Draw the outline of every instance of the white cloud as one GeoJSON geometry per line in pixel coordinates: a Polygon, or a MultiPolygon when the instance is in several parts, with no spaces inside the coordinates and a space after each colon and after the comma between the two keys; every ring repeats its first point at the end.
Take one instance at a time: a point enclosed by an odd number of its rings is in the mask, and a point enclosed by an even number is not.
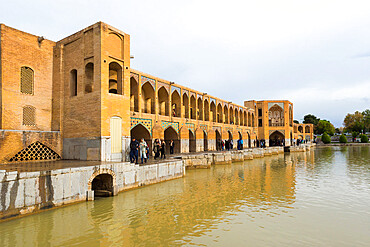
{"type": "Polygon", "coordinates": [[[346,1],[338,0],[322,0],[300,1],[295,0],[225,1],[198,0],[176,1],[171,0],[157,1],[86,0],[82,1],[25,1],[13,0],[2,4],[2,16],[1,21],[10,26],[54,40],[58,40],[98,21],[103,21],[131,35],[131,50],[135,57],[132,63],[132,67],[241,104],[246,99],[289,99],[295,103],[295,113],[298,119],[308,112],[328,119],[339,125],[347,112],[369,108],[370,58],[365,55],[369,54],[370,34],[370,2],[361,0],[346,1]]]}

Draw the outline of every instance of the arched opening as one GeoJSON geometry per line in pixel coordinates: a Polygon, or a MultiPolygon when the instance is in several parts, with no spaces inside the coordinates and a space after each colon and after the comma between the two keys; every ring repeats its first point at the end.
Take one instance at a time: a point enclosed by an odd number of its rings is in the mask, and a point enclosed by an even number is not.
{"type": "Polygon", "coordinates": [[[183,95],[183,104],[185,116],[183,117],[188,118],[189,118],[189,98],[187,94],[185,92],[183,95]]]}
{"type": "Polygon", "coordinates": [[[169,153],[170,153],[170,145],[171,139],[174,143],[174,153],[180,153],[180,142],[178,133],[174,130],[172,126],[169,126],[164,132],[164,138],[166,145],[166,152],[169,153]]]}
{"type": "Polygon", "coordinates": [[[214,123],[215,121],[216,123],[216,106],[214,102],[211,102],[210,107],[210,112],[211,112],[210,117],[214,123]]]}
{"type": "Polygon", "coordinates": [[[122,68],[119,64],[115,62],[111,62],[109,65],[109,93],[114,94],[118,94],[122,95],[123,94],[122,75],[122,68]]]}
{"type": "Polygon", "coordinates": [[[165,87],[161,87],[158,92],[159,114],[160,115],[170,116],[169,115],[169,95],[165,87]]]}
{"type": "Polygon", "coordinates": [[[276,104],[269,109],[269,126],[272,127],[284,126],[284,111],[282,107],[276,104]]]}
{"type": "Polygon", "coordinates": [[[209,121],[209,103],[207,99],[205,99],[204,102],[204,119],[205,121],[209,121]]]}
{"type": "Polygon", "coordinates": [[[219,130],[216,129],[215,131],[216,141],[216,150],[219,151],[221,150],[221,135],[219,131],[219,130]]]}
{"type": "Polygon", "coordinates": [[[172,93],[171,97],[172,107],[172,116],[175,117],[181,117],[181,99],[179,94],[176,90],[172,93]]]}
{"type": "Polygon", "coordinates": [[[251,148],[251,140],[249,132],[247,132],[248,144],[248,148],[251,148]]]}
{"type": "Polygon", "coordinates": [[[293,126],[293,116],[292,105],[289,105],[289,120],[290,126],[293,126]]]}
{"type": "Polygon", "coordinates": [[[85,69],[85,93],[91,93],[93,90],[94,71],[94,64],[90,62],[91,63],[86,64],[85,69]]]}
{"type": "Polygon", "coordinates": [[[208,139],[206,131],[203,130],[204,137],[203,140],[204,151],[208,151],[208,139]]]}
{"type": "Polygon", "coordinates": [[[251,126],[254,127],[255,127],[254,113],[252,113],[251,116],[251,124],[252,122],[251,126]]]}
{"type": "Polygon", "coordinates": [[[308,142],[310,142],[310,136],[308,135],[306,135],[305,140],[308,142]]]}
{"type": "Polygon", "coordinates": [[[151,135],[147,128],[140,124],[139,124],[132,128],[130,132],[131,136],[131,141],[134,137],[139,143],[143,137],[144,139],[147,144],[149,148],[150,153],[151,155],[152,145],[152,140],[151,135]]]}
{"type": "Polygon", "coordinates": [[[138,101],[138,83],[133,76],[132,78],[131,76],[130,81],[130,110],[132,111],[139,112],[138,101]]]}
{"type": "Polygon", "coordinates": [[[244,121],[243,114],[242,110],[239,110],[239,125],[243,126],[244,125],[244,121]]]}
{"type": "Polygon", "coordinates": [[[217,122],[219,123],[223,123],[223,120],[222,107],[220,102],[217,106],[217,122]]]}
{"type": "Polygon", "coordinates": [[[248,127],[252,127],[252,116],[250,112],[248,112],[248,127]]]}
{"type": "Polygon", "coordinates": [[[75,69],[71,70],[70,75],[70,95],[73,96],[77,96],[77,71],[78,70],[75,69]]]}
{"type": "Polygon", "coordinates": [[[189,152],[196,152],[196,141],[194,133],[190,130],[189,131],[189,152]]]}
{"type": "Polygon", "coordinates": [[[269,146],[284,146],[284,141],[285,137],[284,136],[281,132],[277,131],[275,131],[270,135],[269,140],[269,146]]]}
{"type": "Polygon", "coordinates": [[[119,117],[115,116],[110,118],[110,125],[111,145],[111,160],[116,161],[121,161],[122,159],[122,119],[119,117]]]}
{"type": "Polygon", "coordinates": [[[198,108],[197,114],[198,116],[198,120],[203,120],[203,105],[202,98],[198,98],[197,102],[198,108]]]}
{"type": "Polygon", "coordinates": [[[142,87],[142,112],[147,113],[155,114],[155,94],[153,86],[149,83],[151,82],[146,82],[142,87]]]}
{"type": "Polygon", "coordinates": [[[230,107],[229,112],[230,122],[229,120],[230,124],[234,124],[234,111],[233,107],[230,107]]]}
{"type": "Polygon", "coordinates": [[[298,131],[301,133],[303,133],[303,127],[302,126],[298,126],[298,131]]]}
{"type": "Polygon", "coordinates": [[[235,113],[234,111],[235,117],[235,125],[239,125],[239,116],[237,108],[235,108],[235,113]]]}
{"type": "Polygon", "coordinates": [[[310,133],[310,126],[305,126],[305,133],[310,133]]]}
{"type": "Polygon", "coordinates": [[[247,114],[244,110],[244,114],[242,115],[244,115],[243,119],[244,119],[243,125],[246,126],[247,126],[248,122],[248,119],[247,114]]]}
{"type": "Polygon", "coordinates": [[[94,192],[94,197],[104,197],[113,196],[113,179],[112,175],[108,174],[100,174],[93,179],[92,184],[92,189],[94,192]]]}
{"type": "Polygon", "coordinates": [[[224,112],[225,124],[228,124],[229,122],[229,117],[227,105],[224,105],[224,112]]]}
{"type": "Polygon", "coordinates": [[[196,101],[194,96],[193,94],[190,98],[190,108],[191,106],[190,111],[191,119],[196,119],[196,101]]]}

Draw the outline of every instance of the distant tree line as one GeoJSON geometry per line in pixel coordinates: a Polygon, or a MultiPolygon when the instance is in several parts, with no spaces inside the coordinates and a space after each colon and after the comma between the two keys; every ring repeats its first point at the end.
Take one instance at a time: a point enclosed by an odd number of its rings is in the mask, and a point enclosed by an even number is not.
{"type": "MultiPolygon", "coordinates": [[[[344,127],[343,132],[351,133],[353,138],[360,137],[362,142],[368,142],[368,138],[365,133],[370,130],[370,110],[366,109],[365,111],[361,112],[357,111],[353,114],[349,113],[345,116],[343,123],[344,127]]],[[[314,115],[308,114],[304,116],[304,124],[314,124],[314,134],[321,135],[325,133],[331,136],[335,133],[342,133],[339,129],[334,127],[328,120],[322,120],[314,115]]],[[[340,136],[340,142],[344,143],[348,141],[345,136],[340,136]]],[[[327,139],[326,134],[324,139],[327,139]]],[[[330,137],[329,140],[330,143],[330,137]]]]}

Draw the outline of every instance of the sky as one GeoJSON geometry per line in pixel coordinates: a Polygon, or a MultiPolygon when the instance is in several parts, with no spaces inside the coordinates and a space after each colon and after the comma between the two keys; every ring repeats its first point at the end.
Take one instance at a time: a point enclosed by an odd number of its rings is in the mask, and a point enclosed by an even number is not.
{"type": "Polygon", "coordinates": [[[312,0],[308,1],[296,0],[220,1],[216,0],[158,0],[154,1],[140,0],[111,0],[107,1],[89,0],[40,1],[1,0],[0,22],[15,28],[56,41],[97,22],[102,21],[131,35],[131,53],[135,58],[131,60],[131,67],[150,74],[241,105],[246,100],[266,100],[283,99],[290,100],[294,105],[294,118],[301,122],[305,114],[312,114],[320,118],[329,120],[337,127],[341,127],[346,114],[370,109],[370,1],[312,0]]]}

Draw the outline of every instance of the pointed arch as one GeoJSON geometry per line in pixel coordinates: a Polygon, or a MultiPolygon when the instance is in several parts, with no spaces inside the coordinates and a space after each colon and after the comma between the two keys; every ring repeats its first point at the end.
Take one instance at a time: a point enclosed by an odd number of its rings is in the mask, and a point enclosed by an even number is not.
{"type": "Polygon", "coordinates": [[[174,90],[171,96],[172,110],[172,116],[175,117],[181,117],[181,98],[177,90],[174,90]]]}
{"type": "Polygon", "coordinates": [[[204,119],[205,121],[209,121],[209,106],[210,108],[209,104],[208,99],[205,99],[204,102],[204,119]]]}
{"type": "Polygon", "coordinates": [[[148,129],[143,125],[140,123],[133,127],[130,132],[131,137],[131,141],[134,138],[140,142],[140,141],[143,137],[144,139],[148,145],[148,146],[151,152],[152,136],[148,129]]]}
{"type": "Polygon", "coordinates": [[[216,122],[216,106],[214,102],[212,101],[210,105],[210,114],[211,112],[210,117],[210,119],[214,122],[216,122]]]}
{"type": "Polygon", "coordinates": [[[244,121],[243,122],[243,126],[247,126],[248,122],[247,112],[245,111],[243,111],[243,117],[244,121]]]}
{"type": "Polygon", "coordinates": [[[180,140],[179,135],[175,129],[171,126],[168,126],[164,131],[164,139],[167,146],[166,152],[169,153],[170,153],[170,147],[169,147],[171,140],[174,142],[174,153],[180,153],[180,140]]]}
{"type": "Polygon", "coordinates": [[[130,80],[130,110],[132,111],[139,112],[138,101],[138,83],[134,77],[131,77],[130,80]]]}
{"type": "Polygon", "coordinates": [[[223,114],[222,107],[221,103],[218,103],[217,108],[217,122],[219,123],[223,123],[223,114]]]}
{"type": "Polygon", "coordinates": [[[230,124],[235,124],[234,119],[234,111],[233,106],[230,106],[229,111],[230,124]]]}
{"type": "Polygon", "coordinates": [[[122,76],[122,66],[120,65],[116,62],[111,62],[109,65],[109,93],[114,94],[118,94],[122,95],[123,93],[123,86],[122,81],[123,83],[122,76]]]}
{"type": "Polygon", "coordinates": [[[146,81],[142,86],[142,108],[142,112],[147,113],[155,114],[155,92],[153,87],[149,81],[146,81]]]}
{"type": "Polygon", "coordinates": [[[183,104],[185,116],[183,117],[188,118],[189,118],[189,98],[187,94],[185,93],[183,93],[183,104]]]}
{"type": "Polygon", "coordinates": [[[198,120],[203,120],[203,102],[201,97],[199,97],[197,101],[197,109],[198,107],[197,114],[198,120]]]}
{"type": "Polygon", "coordinates": [[[195,95],[191,95],[190,100],[190,111],[191,119],[196,119],[196,100],[194,96],[195,95]]]}
{"type": "Polygon", "coordinates": [[[224,105],[224,116],[225,122],[224,120],[225,124],[227,124],[229,123],[229,121],[228,106],[226,105],[224,105]]]}
{"type": "Polygon", "coordinates": [[[158,114],[160,115],[169,116],[169,96],[168,92],[165,87],[162,86],[158,91],[158,110],[159,110],[158,114]]]}

